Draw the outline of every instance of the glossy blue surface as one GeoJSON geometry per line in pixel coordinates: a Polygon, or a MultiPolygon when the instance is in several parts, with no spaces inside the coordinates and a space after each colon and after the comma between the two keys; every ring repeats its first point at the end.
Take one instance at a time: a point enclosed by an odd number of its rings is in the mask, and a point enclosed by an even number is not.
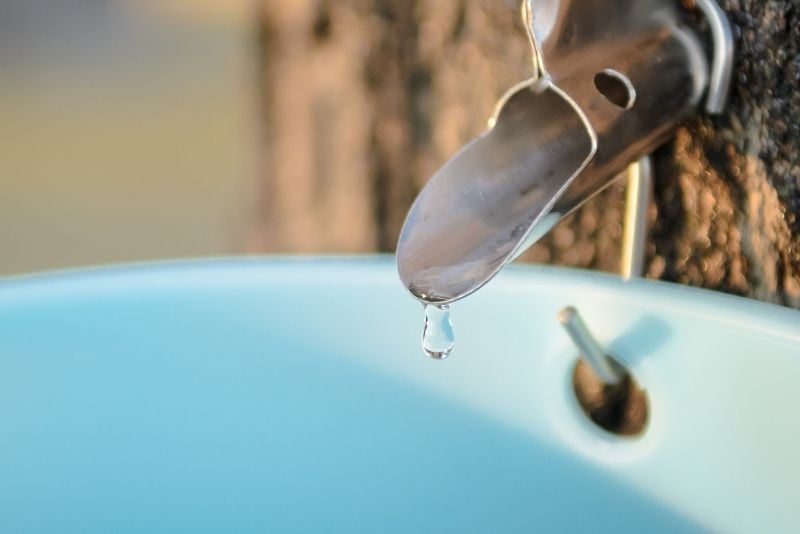
{"type": "Polygon", "coordinates": [[[602,275],[547,268],[514,268],[453,310],[458,345],[448,361],[426,359],[420,348],[422,309],[399,285],[391,258],[354,260],[242,260],[109,269],[5,281],[0,287],[0,532],[532,532],[674,532],[711,530],[731,532],[789,532],[800,524],[797,483],[800,478],[800,392],[800,313],[732,297],[644,281],[626,283],[602,275]],[[569,384],[575,352],[555,320],[556,311],[569,303],[578,307],[600,340],[631,367],[651,397],[651,423],[643,437],[626,441],[595,429],[577,409],[569,384]]]}

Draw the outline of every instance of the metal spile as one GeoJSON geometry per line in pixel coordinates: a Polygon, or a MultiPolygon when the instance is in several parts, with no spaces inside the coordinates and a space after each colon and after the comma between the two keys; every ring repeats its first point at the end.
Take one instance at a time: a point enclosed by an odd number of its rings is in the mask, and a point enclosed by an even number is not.
{"type": "Polygon", "coordinates": [[[492,279],[503,267],[550,230],[561,219],[612,182],[630,163],[637,161],[668,139],[679,121],[696,112],[705,92],[708,111],[718,112],[724,105],[730,79],[732,43],[728,22],[713,0],[697,0],[697,5],[709,19],[716,47],[710,68],[697,30],[687,25],[678,0],[526,0],[522,11],[532,46],[533,76],[509,90],[499,103],[487,131],[464,147],[432,177],[412,206],[399,239],[397,255],[400,278],[411,293],[422,302],[447,304],[471,294],[492,279]]]}

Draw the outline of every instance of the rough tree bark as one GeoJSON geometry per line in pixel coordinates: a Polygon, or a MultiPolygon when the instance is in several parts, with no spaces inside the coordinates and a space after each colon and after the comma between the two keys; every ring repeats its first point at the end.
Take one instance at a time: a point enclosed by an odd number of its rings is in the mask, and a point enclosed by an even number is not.
{"type": "MultiPolygon", "coordinates": [[[[252,250],[303,252],[393,250],[405,214],[415,194],[433,172],[465,142],[482,131],[495,103],[507,87],[529,75],[529,50],[519,18],[518,0],[264,0],[261,19],[264,161],[260,211],[250,239],[252,250]]],[[[800,0],[720,0],[735,26],[738,53],[735,84],[728,113],[720,118],[697,117],[681,127],[674,140],[656,153],[656,199],[651,209],[652,229],[648,255],[648,276],[739,294],[800,308],[800,109],[800,0]]],[[[524,256],[526,260],[612,271],[618,270],[624,195],[622,184],[616,184],[584,206],[524,256]]],[[[691,17],[692,1],[683,1],[691,17]]]]}

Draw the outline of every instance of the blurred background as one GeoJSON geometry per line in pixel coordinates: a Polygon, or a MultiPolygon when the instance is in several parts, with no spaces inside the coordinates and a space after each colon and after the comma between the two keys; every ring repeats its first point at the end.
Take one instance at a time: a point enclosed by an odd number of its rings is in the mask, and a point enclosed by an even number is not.
{"type": "MultiPolygon", "coordinates": [[[[516,0],[0,0],[0,275],[98,264],[233,254],[392,252],[409,203],[432,173],[463,144],[483,130],[498,98],[512,85],[528,76],[531,62],[516,0]]],[[[800,14],[774,2],[752,3],[720,0],[735,26],[737,42],[737,81],[726,117],[694,117],[656,155],[656,191],[647,264],[648,276],[745,295],[790,306],[800,306],[800,96],[795,85],[800,76],[800,14]]],[[[618,183],[573,214],[522,260],[615,272],[619,268],[624,191],[618,183]]],[[[687,20],[703,28],[691,1],[684,1],[687,20]]]]}
{"type": "Polygon", "coordinates": [[[90,264],[244,252],[248,219],[253,215],[258,163],[257,23],[253,5],[238,0],[1,0],[0,5],[0,275],[90,264]]]}

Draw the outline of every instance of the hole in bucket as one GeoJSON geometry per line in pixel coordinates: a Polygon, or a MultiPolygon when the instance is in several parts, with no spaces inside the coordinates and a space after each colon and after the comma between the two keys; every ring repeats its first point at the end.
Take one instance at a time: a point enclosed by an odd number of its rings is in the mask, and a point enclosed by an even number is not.
{"type": "Polygon", "coordinates": [[[573,386],[576,397],[582,410],[591,421],[608,432],[622,436],[633,437],[641,434],[648,424],[649,408],[646,394],[621,364],[609,357],[610,363],[622,373],[625,377],[619,385],[605,385],[582,359],[577,362],[573,374],[573,386]]]}
{"type": "Polygon", "coordinates": [[[636,101],[636,92],[630,80],[622,74],[612,69],[606,69],[596,74],[594,78],[595,87],[607,100],[616,106],[623,109],[630,109],[636,101]]]}

